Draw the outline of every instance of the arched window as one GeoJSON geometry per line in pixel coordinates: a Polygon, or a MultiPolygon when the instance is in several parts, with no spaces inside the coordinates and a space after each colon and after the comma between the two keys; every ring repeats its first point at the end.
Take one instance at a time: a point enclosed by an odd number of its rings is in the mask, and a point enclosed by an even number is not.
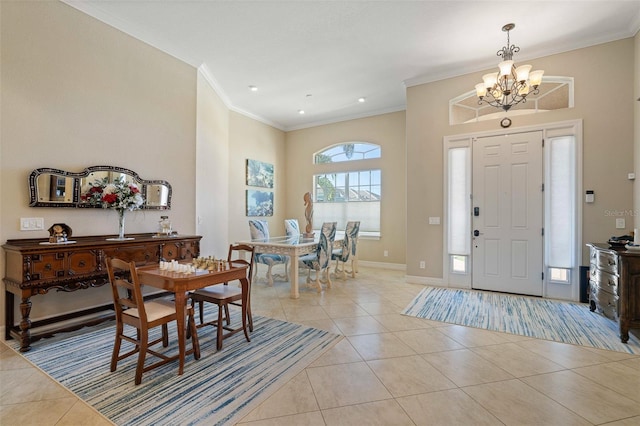
{"type": "Polygon", "coordinates": [[[331,173],[318,173],[313,175],[314,201],[314,227],[319,229],[324,222],[337,222],[338,229],[343,229],[348,221],[360,221],[360,235],[380,236],[380,204],[382,197],[382,181],[381,170],[377,168],[367,168],[368,160],[381,158],[381,149],[379,145],[363,142],[349,142],[332,146],[314,154],[314,164],[345,163],[339,166],[333,166],[331,173]]]}
{"type": "Polygon", "coordinates": [[[381,158],[381,150],[379,145],[363,142],[349,142],[332,146],[314,155],[314,164],[344,162],[377,158],[381,158]]]}

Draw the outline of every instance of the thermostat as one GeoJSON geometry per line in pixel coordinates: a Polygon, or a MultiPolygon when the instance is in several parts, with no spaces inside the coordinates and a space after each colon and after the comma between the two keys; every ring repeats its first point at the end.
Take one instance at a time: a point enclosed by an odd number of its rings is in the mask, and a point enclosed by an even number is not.
{"type": "Polygon", "coordinates": [[[588,203],[593,203],[595,198],[593,190],[588,190],[586,191],[585,202],[588,203]]]}

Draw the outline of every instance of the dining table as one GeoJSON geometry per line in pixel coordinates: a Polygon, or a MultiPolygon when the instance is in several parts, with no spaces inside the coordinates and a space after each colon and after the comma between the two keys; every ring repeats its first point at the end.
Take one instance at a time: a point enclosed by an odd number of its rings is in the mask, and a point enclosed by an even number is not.
{"type": "MultiPolygon", "coordinates": [[[[290,298],[295,299],[299,298],[299,259],[306,254],[315,252],[319,241],[319,235],[312,237],[307,237],[302,234],[293,236],[284,236],[272,237],[264,239],[256,239],[236,242],[239,244],[246,244],[254,247],[256,253],[264,253],[285,255],[290,257],[289,275],[290,287],[290,298]]],[[[339,237],[337,234],[334,243],[334,248],[341,245],[343,236],[339,237]]]]}
{"type": "Polygon", "coordinates": [[[224,263],[224,266],[216,270],[204,270],[198,269],[194,272],[187,273],[164,269],[160,269],[160,264],[138,267],[137,272],[141,284],[164,290],[174,294],[175,301],[179,354],[179,375],[183,375],[186,350],[185,346],[186,336],[186,324],[185,320],[187,299],[189,292],[214,285],[239,280],[242,288],[242,321],[245,328],[247,324],[247,311],[249,300],[249,282],[247,278],[247,271],[248,265],[231,261],[224,263]]]}

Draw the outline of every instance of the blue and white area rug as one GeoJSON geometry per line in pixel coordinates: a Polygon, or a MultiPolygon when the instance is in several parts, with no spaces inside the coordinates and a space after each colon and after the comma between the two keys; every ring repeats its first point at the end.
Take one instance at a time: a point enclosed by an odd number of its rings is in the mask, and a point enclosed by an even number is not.
{"type": "MultiPolygon", "coordinates": [[[[117,425],[231,425],[238,421],[342,338],[338,335],[300,325],[254,315],[254,331],[250,334],[251,342],[247,342],[243,334],[239,333],[224,340],[223,349],[216,351],[215,330],[212,326],[199,329],[201,360],[195,361],[191,355],[186,358],[184,374],[179,377],[177,360],[143,374],[142,383],[134,386],[136,355],[120,361],[116,373],[109,370],[116,326],[113,321],[70,333],[62,333],[52,338],[40,340],[32,344],[32,349],[22,355],[104,415],[117,425]]],[[[170,344],[168,353],[177,353],[175,325],[169,324],[170,344]]],[[[18,343],[13,340],[6,343],[17,349],[18,343]]],[[[123,342],[123,351],[132,348],[123,342]]],[[[148,356],[148,360],[158,360],[148,356]]]]}
{"type": "Polygon", "coordinates": [[[635,354],[640,354],[640,342],[632,334],[627,344],[620,342],[618,324],[598,313],[591,312],[588,305],[531,297],[481,291],[427,287],[418,294],[402,313],[406,315],[437,321],[537,338],[572,344],[635,354]]]}

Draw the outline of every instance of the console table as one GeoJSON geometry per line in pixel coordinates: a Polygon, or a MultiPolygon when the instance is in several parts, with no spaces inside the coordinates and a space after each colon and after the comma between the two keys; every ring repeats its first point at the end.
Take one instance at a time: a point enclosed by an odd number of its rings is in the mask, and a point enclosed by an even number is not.
{"type": "Polygon", "coordinates": [[[590,309],[601,313],[607,317],[619,323],[621,342],[626,343],[629,338],[629,328],[640,328],[640,251],[633,251],[623,248],[611,248],[608,244],[598,243],[589,243],[590,253],[589,295],[590,309]]]}
{"type": "Polygon", "coordinates": [[[135,261],[138,266],[158,263],[161,260],[190,260],[199,256],[201,236],[192,236],[158,237],[153,234],[126,234],[134,239],[118,241],[107,241],[105,236],[72,237],[74,242],[60,243],[50,243],[42,239],[20,239],[8,240],[2,247],[5,252],[5,276],[3,280],[5,287],[5,339],[14,338],[19,340],[21,345],[20,350],[24,352],[30,350],[30,343],[41,338],[51,336],[60,331],[68,331],[95,324],[113,318],[113,313],[101,317],[82,320],[77,319],[96,313],[113,309],[112,303],[31,323],[30,316],[32,304],[31,297],[54,291],[71,293],[81,289],[103,286],[109,282],[105,262],[106,257],[117,257],[127,261],[135,261]],[[20,323],[16,325],[14,295],[20,298],[20,323]],[[56,327],[51,325],[63,321],[67,324],[56,327]],[[38,332],[35,328],[47,326],[45,331],[38,332]]]}

